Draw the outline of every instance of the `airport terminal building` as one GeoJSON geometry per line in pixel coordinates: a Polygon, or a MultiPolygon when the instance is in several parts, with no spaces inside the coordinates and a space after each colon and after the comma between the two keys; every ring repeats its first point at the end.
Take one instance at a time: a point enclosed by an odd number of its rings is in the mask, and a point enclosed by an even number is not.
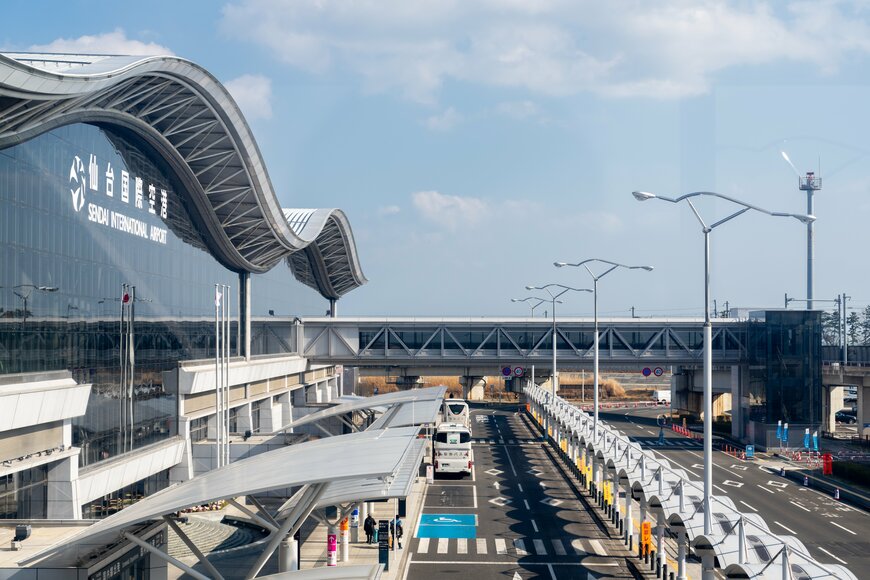
{"type": "Polygon", "coordinates": [[[275,431],[304,409],[338,396],[339,382],[335,367],[313,367],[299,354],[294,326],[271,327],[270,316],[321,314],[345,294],[365,283],[348,218],[340,209],[282,209],[249,126],[226,89],[206,70],[182,58],[39,54],[0,54],[0,403],[0,519],[99,519],[146,495],[214,467],[216,420],[216,312],[227,319],[226,363],[220,367],[229,391],[228,419],[233,457],[243,455],[259,434],[275,431]]]}

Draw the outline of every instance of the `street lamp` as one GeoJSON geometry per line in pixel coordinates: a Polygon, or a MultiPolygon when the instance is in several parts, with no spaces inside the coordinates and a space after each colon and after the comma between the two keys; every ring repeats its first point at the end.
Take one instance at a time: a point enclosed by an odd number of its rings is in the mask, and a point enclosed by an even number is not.
{"type": "MultiPolygon", "coordinates": [[[[530,296],[525,298],[519,299],[515,298],[511,298],[511,302],[527,302],[530,300],[536,300],[537,302],[533,304],[528,304],[531,308],[531,312],[532,318],[534,315],[534,310],[539,306],[545,302],[550,301],[541,297],[530,296]]],[[[562,301],[557,301],[560,303],[562,301]]]]}
{"type": "Polygon", "coordinates": [[[59,288],[51,286],[46,286],[30,284],[21,284],[10,287],[15,295],[23,300],[23,309],[24,307],[22,324],[26,322],[28,309],[27,308],[27,303],[33,290],[52,293],[57,292],[59,288]],[[20,289],[28,289],[28,292],[19,292],[20,289]]]}
{"type": "Polygon", "coordinates": [[[557,341],[556,318],[556,308],[557,298],[570,291],[585,292],[592,292],[592,289],[581,289],[555,283],[551,283],[543,286],[525,286],[526,290],[544,290],[550,295],[551,299],[549,300],[552,304],[553,322],[553,365],[551,387],[553,398],[555,400],[557,377],[557,341]],[[554,287],[562,290],[554,292],[549,289],[554,287]]]}
{"type": "Polygon", "coordinates": [[[777,217],[792,217],[805,224],[811,223],[815,220],[815,216],[780,212],[772,212],[725,195],[713,192],[693,192],[674,198],[656,195],[648,192],[634,191],[633,196],[639,201],[658,199],[677,204],[685,200],[701,225],[704,236],[705,259],[704,274],[704,356],[703,360],[704,372],[704,383],[703,388],[704,404],[704,534],[712,533],[711,507],[712,485],[712,332],[712,324],[710,314],[710,233],[713,229],[750,210],[777,217]],[[738,210],[708,226],[702,218],[692,202],[692,198],[702,196],[720,198],[742,207],[738,210]]]}
{"type": "Polygon", "coordinates": [[[565,266],[578,267],[582,266],[589,274],[593,280],[594,304],[594,332],[593,345],[594,351],[593,364],[594,386],[594,401],[593,434],[597,436],[597,426],[599,414],[599,339],[598,316],[597,284],[599,280],[609,273],[618,268],[632,269],[639,269],[647,271],[652,271],[654,267],[648,266],[631,266],[597,258],[593,258],[574,263],[558,262],[554,262],[555,266],[560,268],[565,266]],[[601,263],[609,267],[600,274],[596,276],[589,267],[589,263],[601,263]]]}

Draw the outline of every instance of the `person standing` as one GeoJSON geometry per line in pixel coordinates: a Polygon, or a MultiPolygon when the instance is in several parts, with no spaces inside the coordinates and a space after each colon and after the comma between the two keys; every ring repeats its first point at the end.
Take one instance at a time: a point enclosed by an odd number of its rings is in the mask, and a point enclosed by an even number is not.
{"type": "Polygon", "coordinates": [[[367,541],[367,545],[372,543],[376,522],[370,513],[369,513],[364,521],[364,531],[366,535],[367,541]]]}
{"type": "Polygon", "coordinates": [[[402,545],[401,540],[403,536],[403,523],[400,517],[397,516],[390,524],[390,530],[398,544],[398,549],[402,549],[402,545]]]}

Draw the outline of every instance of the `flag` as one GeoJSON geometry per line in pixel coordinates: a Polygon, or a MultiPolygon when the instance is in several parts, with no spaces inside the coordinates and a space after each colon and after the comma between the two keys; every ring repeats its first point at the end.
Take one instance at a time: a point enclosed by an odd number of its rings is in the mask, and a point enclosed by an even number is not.
{"type": "Polygon", "coordinates": [[[219,307],[221,304],[222,295],[220,291],[216,288],[215,291],[215,307],[219,307]]]}
{"type": "Polygon", "coordinates": [[[782,436],[782,440],[786,445],[788,442],[788,423],[784,423],[783,428],[782,436]]]}
{"type": "Polygon", "coordinates": [[[809,450],[810,446],[810,433],[808,428],[805,429],[804,442],[804,448],[808,450],[809,450]]]}
{"type": "Polygon", "coordinates": [[[818,442],[818,431],[814,431],[812,436],[813,444],[813,449],[816,453],[817,452],[819,451],[818,442]]]}
{"type": "Polygon", "coordinates": [[[783,421],[779,420],[777,426],[776,436],[777,440],[782,440],[782,422],[783,421]]]}

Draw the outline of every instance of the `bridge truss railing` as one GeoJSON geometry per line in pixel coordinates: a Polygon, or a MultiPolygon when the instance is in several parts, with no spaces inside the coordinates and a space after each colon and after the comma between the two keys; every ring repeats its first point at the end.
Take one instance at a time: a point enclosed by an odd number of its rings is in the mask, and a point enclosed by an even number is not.
{"type": "MultiPolygon", "coordinates": [[[[302,355],[314,360],[362,364],[389,361],[464,363],[483,363],[509,360],[518,363],[549,365],[552,358],[552,323],[542,319],[338,319],[319,318],[304,320],[302,355]]],[[[643,319],[616,319],[599,321],[599,354],[603,362],[635,362],[652,361],[671,364],[694,364],[701,360],[703,349],[702,321],[693,319],[686,321],[643,319]]],[[[593,357],[593,322],[585,319],[557,320],[558,364],[570,367],[572,363],[588,363],[593,357]]],[[[732,364],[744,359],[747,343],[747,328],[739,321],[728,319],[715,323],[713,337],[714,356],[719,364],[732,364]]]]}

